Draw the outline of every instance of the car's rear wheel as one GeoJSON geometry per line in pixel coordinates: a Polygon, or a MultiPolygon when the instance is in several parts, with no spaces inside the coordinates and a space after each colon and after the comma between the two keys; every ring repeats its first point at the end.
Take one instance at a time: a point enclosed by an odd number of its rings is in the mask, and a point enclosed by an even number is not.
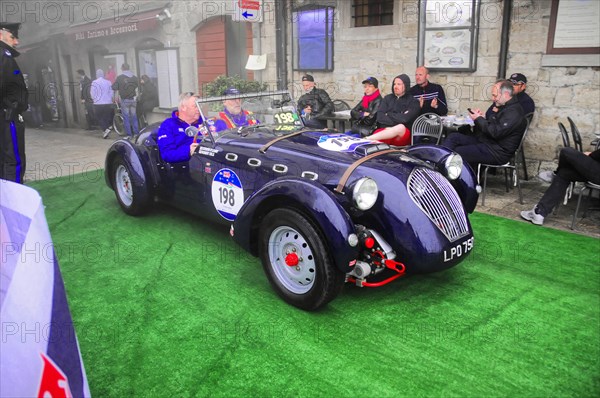
{"type": "Polygon", "coordinates": [[[146,212],[150,206],[151,200],[146,188],[143,184],[135,183],[133,179],[132,166],[124,159],[120,157],[113,162],[111,178],[116,197],[121,207],[125,213],[135,216],[140,215],[146,212]]]}
{"type": "Polygon", "coordinates": [[[342,289],[344,282],[344,274],[336,268],[332,261],[321,233],[303,216],[295,210],[286,208],[271,211],[264,219],[261,225],[259,235],[259,247],[261,260],[266,274],[272,286],[283,299],[290,304],[305,310],[315,310],[323,306],[336,297],[342,289]]]}

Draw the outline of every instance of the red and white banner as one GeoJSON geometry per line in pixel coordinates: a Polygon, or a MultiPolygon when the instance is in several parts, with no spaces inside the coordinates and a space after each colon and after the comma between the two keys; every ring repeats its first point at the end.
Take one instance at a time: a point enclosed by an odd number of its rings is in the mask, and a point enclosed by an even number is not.
{"type": "Polygon", "coordinates": [[[0,353],[0,397],[42,397],[46,398],[71,397],[90,397],[90,391],[66,297],[65,289],[44,213],[44,207],[40,196],[33,188],[0,179],[0,310],[1,330],[0,353]]]}

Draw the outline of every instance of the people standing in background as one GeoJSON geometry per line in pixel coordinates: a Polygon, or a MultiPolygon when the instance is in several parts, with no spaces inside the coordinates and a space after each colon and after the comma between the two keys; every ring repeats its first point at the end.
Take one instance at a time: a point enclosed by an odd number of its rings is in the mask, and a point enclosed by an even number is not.
{"type": "Polygon", "coordinates": [[[91,89],[91,95],[94,105],[94,112],[100,127],[103,131],[103,138],[107,138],[109,135],[112,128],[112,122],[114,114],[113,96],[113,92],[110,81],[104,78],[104,73],[101,68],[96,71],[96,79],[92,82],[91,89]]]}
{"type": "Polygon", "coordinates": [[[91,96],[91,88],[92,82],[90,78],[86,76],[84,69],[78,69],[77,72],[79,76],[80,82],[80,97],[81,101],[84,105],[87,124],[87,130],[93,130],[93,126],[95,123],[94,111],[94,107],[93,100],[91,96]]]}
{"type": "Polygon", "coordinates": [[[20,54],[16,49],[19,43],[18,34],[20,23],[0,23],[0,178],[16,182],[22,184],[26,167],[25,148],[25,128],[22,115],[28,108],[28,92],[23,75],[15,59],[20,54]]]}
{"type": "Polygon", "coordinates": [[[113,65],[111,64],[109,64],[107,70],[105,74],[105,78],[111,82],[111,84],[114,84],[116,80],[117,75],[113,65]]]}
{"type": "Polygon", "coordinates": [[[138,102],[136,110],[137,110],[138,120],[140,128],[147,126],[147,116],[153,109],[159,105],[158,92],[156,87],[148,75],[142,75],[140,79],[139,93],[137,97],[138,102]]]}
{"type": "Polygon", "coordinates": [[[43,126],[43,122],[41,104],[41,100],[42,92],[41,88],[38,83],[29,77],[28,74],[23,74],[25,81],[29,94],[28,96],[29,108],[28,110],[30,117],[25,120],[29,125],[35,128],[39,128],[43,126]]]}
{"type": "Polygon", "coordinates": [[[121,67],[122,74],[118,76],[114,84],[112,84],[112,89],[118,93],[125,130],[128,136],[131,137],[139,133],[136,108],[136,91],[139,85],[138,78],[130,70],[128,63],[123,63],[121,67]]]}
{"type": "Polygon", "coordinates": [[[434,113],[443,116],[448,115],[447,102],[444,91],[441,85],[429,82],[430,77],[428,68],[421,66],[416,69],[415,76],[416,84],[410,88],[410,94],[414,96],[419,102],[421,109],[420,114],[429,113],[434,113]]]}

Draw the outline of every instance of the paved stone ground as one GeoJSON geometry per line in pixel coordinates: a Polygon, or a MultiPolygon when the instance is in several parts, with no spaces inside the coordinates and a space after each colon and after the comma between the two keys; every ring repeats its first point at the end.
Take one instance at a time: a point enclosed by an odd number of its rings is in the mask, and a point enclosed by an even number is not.
{"type": "MultiPolygon", "coordinates": [[[[98,173],[97,169],[103,169],[105,155],[111,143],[119,137],[113,132],[108,139],[103,139],[100,131],[89,131],[78,129],[68,129],[50,126],[39,129],[26,129],[26,138],[27,169],[25,181],[45,179],[71,175],[77,173],[98,173]]],[[[505,188],[503,175],[489,176],[485,206],[481,205],[481,195],[477,211],[520,221],[519,212],[533,207],[541,197],[548,185],[535,177],[530,176],[530,181],[522,181],[523,204],[519,203],[517,189],[513,188],[507,193],[505,188]]],[[[546,218],[544,226],[600,238],[600,211],[590,211],[585,218],[578,220],[574,232],[569,229],[577,201],[577,195],[575,194],[566,206],[560,205],[557,214],[546,218]]],[[[582,209],[586,209],[590,203],[586,198],[582,200],[582,209]]],[[[591,201],[592,206],[599,206],[598,199],[594,197],[591,201]]],[[[580,214],[584,212],[580,208],[580,214]]]]}

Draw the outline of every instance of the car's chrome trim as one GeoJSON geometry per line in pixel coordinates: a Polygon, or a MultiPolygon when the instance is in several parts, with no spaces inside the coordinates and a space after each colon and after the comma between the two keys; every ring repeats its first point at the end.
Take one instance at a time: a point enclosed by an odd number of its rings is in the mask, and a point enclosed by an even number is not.
{"type": "Polygon", "coordinates": [[[247,162],[248,165],[252,167],[259,167],[262,163],[260,159],[254,158],[249,158],[247,162]]]}
{"type": "Polygon", "coordinates": [[[238,158],[238,155],[234,153],[227,153],[225,156],[226,160],[233,162],[236,162],[238,158]]]}
{"type": "Polygon", "coordinates": [[[418,167],[412,171],[407,183],[407,190],[412,200],[428,217],[447,238],[452,242],[469,234],[469,228],[467,219],[462,202],[455,190],[448,180],[440,173],[426,168],[418,167]]]}
{"type": "Polygon", "coordinates": [[[274,164],[272,168],[274,172],[282,174],[287,173],[288,169],[289,168],[285,165],[281,164],[274,164]]]}
{"type": "Polygon", "coordinates": [[[310,171],[304,171],[300,174],[302,178],[306,178],[310,180],[315,181],[318,179],[318,174],[314,172],[310,171]]]}

